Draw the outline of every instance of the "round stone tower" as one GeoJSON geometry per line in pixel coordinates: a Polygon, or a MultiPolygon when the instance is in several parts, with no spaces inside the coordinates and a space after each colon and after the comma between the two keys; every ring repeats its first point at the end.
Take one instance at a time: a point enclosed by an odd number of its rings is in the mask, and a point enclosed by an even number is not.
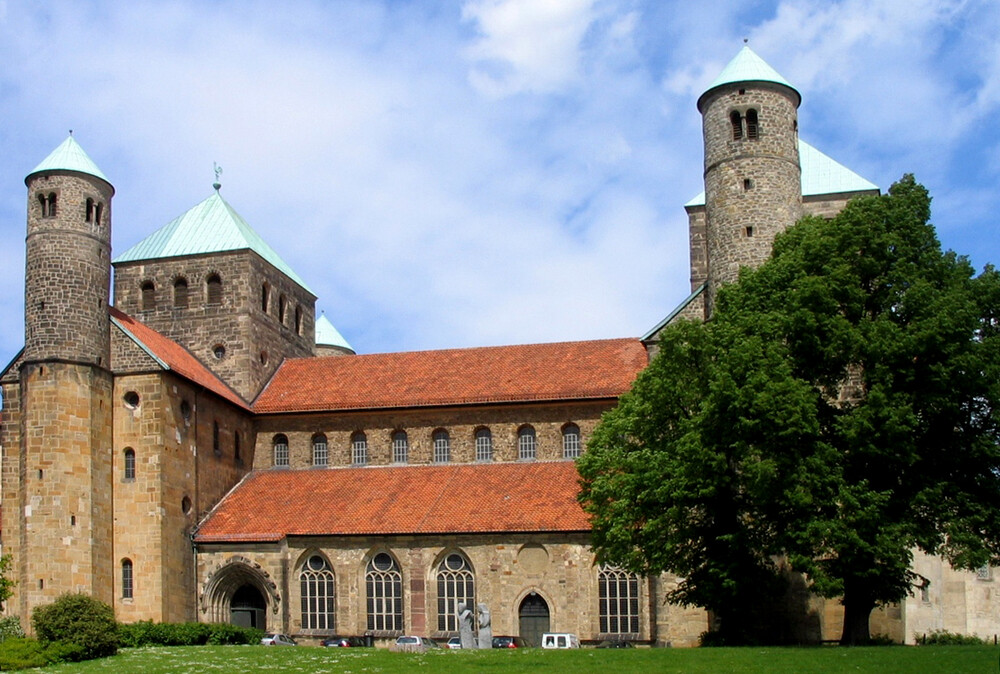
{"type": "Polygon", "coordinates": [[[108,325],[108,310],[110,279],[110,207],[114,188],[71,136],[25,178],[28,190],[26,256],[25,323],[25,362],[52,360],[109,367],[110,339],[108,325]]]}
{"type": "Polygon", "coordinates": [[[71,136],[25,178],[28,191],[26,255],[25,346],[19,369],[21,432],[18,453],[4,456],[3,489],[4,553],[12,556],[16,584],[11,602],[26,626],[34,608],[68,592],[84,592],[113,605],[114,597],[113,514],[113,379],[110,367],[110,203],[115,189],[71,136]]]}
{"type": "Polygon", "coordinates": [[[719,285],[737,280],[740,267],[760,265],[769,257],[775,235],[797,221],[802,215],[801,176],[798,147],[797,112],[801,97],[793,87],[746,45],[698,100],[698,109],[702,113],[705,153],[705,187],[708,282],[706,317],[710,314],[719,285]]]}

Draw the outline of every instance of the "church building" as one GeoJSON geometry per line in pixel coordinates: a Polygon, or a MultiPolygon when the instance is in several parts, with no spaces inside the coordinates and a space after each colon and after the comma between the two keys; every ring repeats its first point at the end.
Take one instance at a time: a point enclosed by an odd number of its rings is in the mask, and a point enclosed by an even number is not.
{"type": "MultiPolygon", "coordinates": [[[[633,338],[379,354],[358,354],[324,315],[316,317],[314,292],[223,198],[219,184],[203,201],[116,257],[111,255],[113,185],[71,135],[28,174],[24,347],[0,372],[2,552],[13,557],[14,595],[3,608],[27,626],[32,610],[67,592],[87,592],[113,606],[118,620],[231,622],[286,633],[310,643],[331,635],[370,635],[384,645],[403,633],[443,638],[457,635],[457,603],[489,605],[494,635],[517,635],[536,645],[543,631],[574,632],[586,643],[618,638],[653,645],[694,645],[710,625],[707,612],[664,602],[677,580],[668,573],[647,578],[594,562],[587,517],[578,504],[575,463],[603,412],[613,407],[655,352],[659,330],[675,319],[708,317],[718,286],[735,280],[740,267],[766,261],[775,236],[805,214],[834,215],[853,197],[878,193],[877,187],[798,138],[799,92],[746,46],[698,99],[705,139],[705,192],[688,202],[692,294],[648,334],[633,338]]],[[[934,628],[992,636],[1000,623],[992,569],[957,573],[941,560],[917,555],[915,570],[924,582],[906,602],[873,613],[873,630],[903,642],[934,628]]],[[[806,614],[788,639],[805,643],[839,637],[841,606],[808,596],[806,614]]]]}

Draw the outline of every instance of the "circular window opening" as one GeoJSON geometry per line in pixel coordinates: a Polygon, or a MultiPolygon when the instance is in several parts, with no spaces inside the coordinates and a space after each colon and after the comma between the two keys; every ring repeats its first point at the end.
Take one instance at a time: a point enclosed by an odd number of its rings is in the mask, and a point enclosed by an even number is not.
{"type": "Polygon", "coordinates": [[[268,361],[268,353],[265,351],[261,351],[259,356],[260,362],[262,365],[266,365],[268,361]]]}
{"type": "Polygon", "coordinates": [[[463,569],[465,565],[465,559],[460,555],[452,553],[446,557],[445,564],[448,570],[453,571],[459,571],[463,569]]]}
{"type": "Polygon", "coordinates": [[[180,405],[180,412],[183,418],[186,420],[190,419],[191,413],[191,406],[187,400],[183,400],[180,405]]]}
{"type": "Polygon", "coordinates": [[[135,409],[139,406],[140,400],[139,394],[134,391],[129,391],[123,396],[123,400],[126,406],[131,409],[135,409]]]}
{"type": "Polygon", "coordinates": [[[326,566],[325,562],[321,556],[315,555],[308,560],[307,565],[308,568],[313,571],[320,571],[324,570],[326,566]]]}
{"type": "Polygon", "coordinates": [[[192,508],[192,504],[191,500],[188,496],[184,496],[181,504],[183,513],[186,515],[190,514],[192,508]]]}
{"type": "Polygon", "coordinates": [[[373,560],[373,566],[379,571],[389,571],[393,566],[393,562],[391,557],[386,553],[378,553],[373,560]]]}
{"type": "Polygon", "coordinates": [[[224,346],[220,344],[213,346],[213,354],[215,358],[221,360],[226,355],[226,350],[224,346]]]}

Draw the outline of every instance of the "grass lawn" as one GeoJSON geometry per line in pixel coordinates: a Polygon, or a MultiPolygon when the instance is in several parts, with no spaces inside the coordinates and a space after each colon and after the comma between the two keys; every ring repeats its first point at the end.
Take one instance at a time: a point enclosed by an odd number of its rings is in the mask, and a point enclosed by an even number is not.
{"type": "Polygon", "coordinates": [[[997,673],[1000,669],[1000,648],[963,646],[840,648],[734,648],[541,651],[537,649],[474,651],[432,651],[425,654],[393,653],[380,649],[324,649],[319,647],[209,646],[201,647],[164,647],[124,650],[114,658],[45,668],[46,674],[131,673],[153,674],[170,672],[250,674],[254,672],[336,672],[392,674],[398,672],[481,672],[496,673],[532,671],[575,674],[594,672],[620,674],[636,672],[699,674],[783,672],[810,673],[844,672],[881,674],[900,673],[997,673]]]}

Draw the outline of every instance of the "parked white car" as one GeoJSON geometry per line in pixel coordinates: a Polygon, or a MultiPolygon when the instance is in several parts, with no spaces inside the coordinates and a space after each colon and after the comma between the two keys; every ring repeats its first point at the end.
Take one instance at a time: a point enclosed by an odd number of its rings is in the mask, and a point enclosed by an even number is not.
{"type": "Polygon", "coordinates": [[[394,650],[401,651],[421,651],[431,649],[440,648],[439,644],[432,639],[425,637],[407,635],[398,637],[395,641],[394,650]]]}
{"type": "Polygon", "coordinates": [[[575,634],[565,633],[544,633],[542,639],[542,649],[563,649],[580,648],[580,643],[578,638],[575,634]]]}
{"type": "Polygon", "coordinates": [[[297,644],[294,640],[286,635],[278,633],[267,633],[261,640],[261,645],[276,646],[296,646],[297,644]]]}

